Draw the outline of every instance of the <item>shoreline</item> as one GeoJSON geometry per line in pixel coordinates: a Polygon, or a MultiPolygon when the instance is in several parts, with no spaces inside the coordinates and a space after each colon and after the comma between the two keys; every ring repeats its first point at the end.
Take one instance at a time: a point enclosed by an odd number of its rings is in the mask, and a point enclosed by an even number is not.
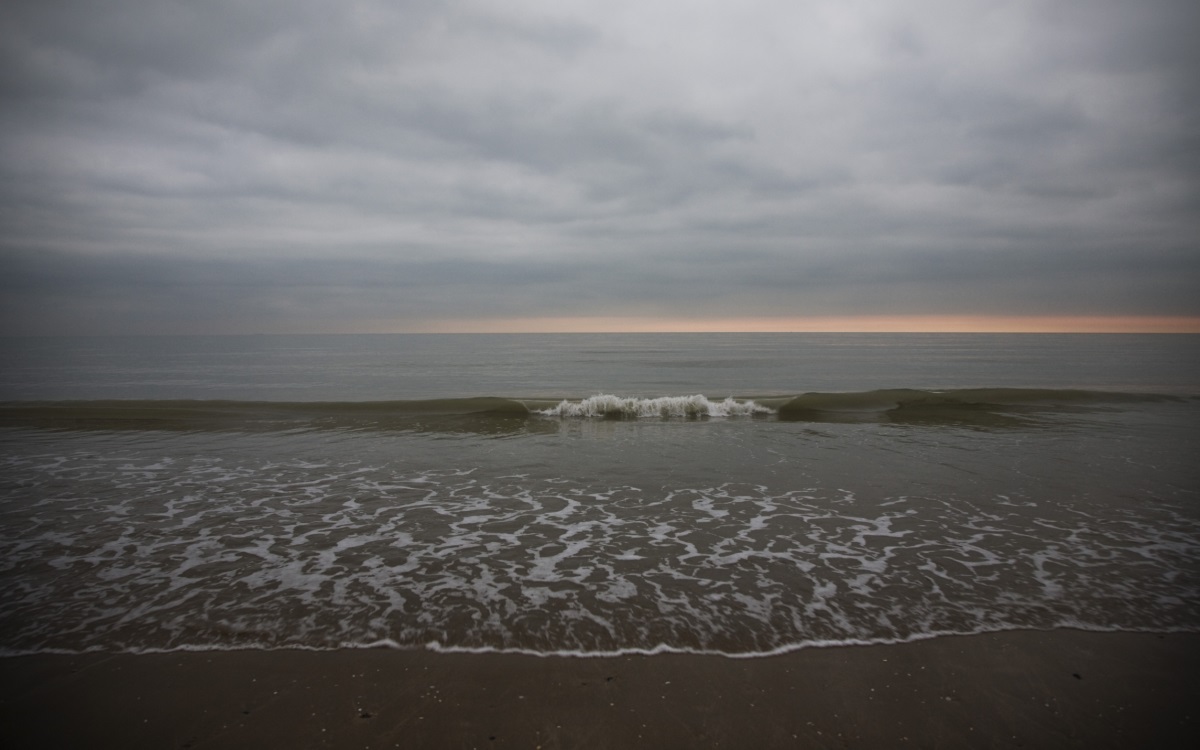
{"type": "Polygon", "coordinates": [[[12,748],[67,746],[96,748],[407,747],[503,748],[852,747],[1191,748],[1200,736],[1200,634],[1100,632],[1059,629],[948,636],[891,645],[813,647],[778,655],[747,658],[678,654],[578,657],[383,649],[188,652],[13,656],[0,659],[0,741],[12,748]]]}

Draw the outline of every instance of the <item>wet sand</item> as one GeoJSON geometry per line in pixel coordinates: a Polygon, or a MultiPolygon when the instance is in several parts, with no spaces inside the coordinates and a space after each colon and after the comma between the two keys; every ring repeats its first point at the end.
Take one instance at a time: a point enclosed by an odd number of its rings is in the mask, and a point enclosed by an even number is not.
{"type": "Polygon", "coordinates": [[[0,659],[0,744],[10,748],[76,747],[81,748],[703,748],[795,747],[814,748],[1192,748],[1200,738],[1200,634],[1111,634],[1060,630],[942,638],[903,645],[809,649],[781,656],[749,659],[671,655],[647,657],[577,658],[453,654],[384,650],[238,652],[20,657],[0,659]]]}

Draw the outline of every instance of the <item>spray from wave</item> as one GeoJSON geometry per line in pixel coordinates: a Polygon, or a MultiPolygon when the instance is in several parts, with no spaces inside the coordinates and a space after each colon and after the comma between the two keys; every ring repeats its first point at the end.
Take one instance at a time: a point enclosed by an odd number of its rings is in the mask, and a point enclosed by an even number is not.
{"type": "Polygon", "coordinates": [[[703,395],[671,396],[652,398],[621,397],[608,394],[600,394],[578,401],[563,400],[553,407],[536,411],[540,415],[563,417],[595,417],[615,419],[631,419],[652,417],[697,419],[707,417],[722,417],[763,415],[775,413],[772,409],[750,400],[738,401],[731,397],[720,401],[711,401],[703,395]]]}

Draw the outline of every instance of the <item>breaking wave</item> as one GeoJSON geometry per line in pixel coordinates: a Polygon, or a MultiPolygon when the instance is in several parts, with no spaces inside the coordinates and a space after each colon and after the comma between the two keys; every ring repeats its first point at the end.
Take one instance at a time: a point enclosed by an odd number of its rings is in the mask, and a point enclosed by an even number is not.
{"type": "Polygon", "coordinates": [[[734,396],[715,401],[702,394],[637,397],[601,393],[583,398],[511,398],[491,396],[416,400],[341,402],[230,401],[226,400],[112,400],[0,402],[0,427],[26,427],[77,430],[146,430],[272,432],[296,429],[463,431],[491,432],[504,429],[540,429],[535,423],[543,417],[621,419],[655,418],[692,420],[750,416],[782,421],[966,423],[998,427],[1026,423],[1044,416],[1158,401],[1187,401],[1176,396],[1079,390],[992,388],[943,390],[887,389],[856,392],[812,392],[794,395],[734,396]]]}
{"type": "Polygon", "coordinates": [[[730,397],[720,401],[711,401],[703,395],[673,396],[654,398],[627,398],[606,394],[600,394],[578,401],[564,400],[553,407],[535,412],[545,416],[572,417],[638,418],[650,417],[671,418],[688,418],[746,416],[771,414],[775,411],[750,400],[740,401],[730,397]]]}

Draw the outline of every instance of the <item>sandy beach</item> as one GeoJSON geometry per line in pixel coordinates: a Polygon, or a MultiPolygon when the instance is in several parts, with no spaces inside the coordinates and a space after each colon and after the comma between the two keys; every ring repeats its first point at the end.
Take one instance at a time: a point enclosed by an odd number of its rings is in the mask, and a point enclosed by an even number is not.
{"type": "Polygon", "coordinates": [[[1200,634],[1097,633],[1061,630],[948,637],[892,646],[813,648],[779,656],[744,659],[680,655],[586,658],[453,654],[392,650],[207,652],[140,655],[30,656],[1,659],[3,742],[7,747],[178,748],[344,747],[349,748],[457,748],[922,747],[1105,748],[1195,746],[1200,706],[1200,634]]]}

